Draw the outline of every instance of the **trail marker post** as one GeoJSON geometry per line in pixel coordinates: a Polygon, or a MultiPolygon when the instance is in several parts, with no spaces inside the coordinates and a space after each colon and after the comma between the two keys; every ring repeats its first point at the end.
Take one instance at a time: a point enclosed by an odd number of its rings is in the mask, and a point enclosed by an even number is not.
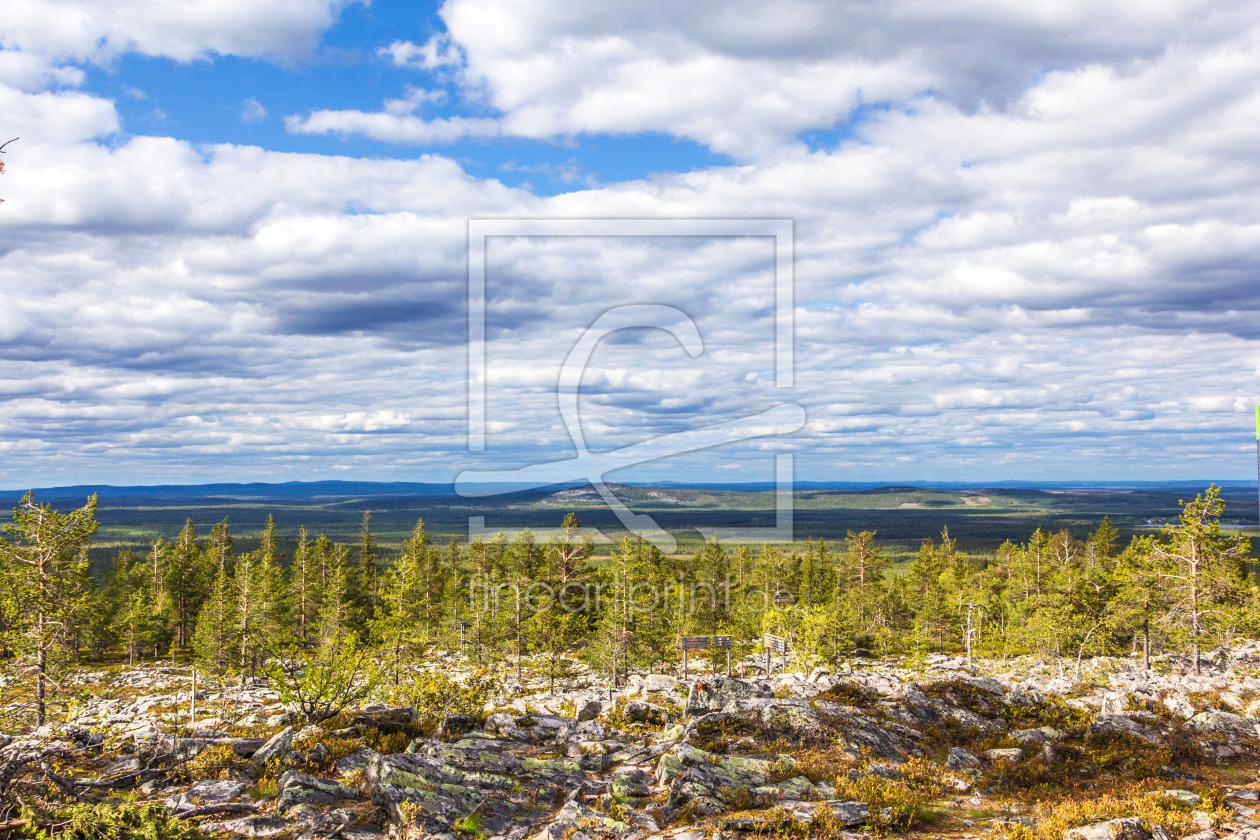
{"type": "Polygon", "coordinates": [[[712,637],[704,636],[684,636],[680,638],[683,656],[683,676],[685,681],[688,677],[688,652],[694,650],[703,650],[712,647],[712,637]]]}
{"type": "Polygon", "coordinates": [[[733,636],[714,636],[712,646],[718,649],[724,649],[726,652],[728,676],[729,678],[732,672],[731,653],[733,646],[733,636]]]}

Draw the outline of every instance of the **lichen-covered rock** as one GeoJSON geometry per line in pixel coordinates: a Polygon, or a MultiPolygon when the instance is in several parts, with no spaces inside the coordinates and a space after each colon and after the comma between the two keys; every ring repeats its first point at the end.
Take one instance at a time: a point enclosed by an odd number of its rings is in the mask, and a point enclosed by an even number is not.
{"type": "Polygon", "coordinates": [[[1175,714],[1185,719],[1190,719],[1196,714],[1196,710],[1187,697],[1179,692],[1172,692],[1163,698],[1162,702],[1166,707],[1175,714]]]}
{"type": "Polygon", "coordinates": [[[623,712],[627,720],[638,723],[659,724],[663,723],[665,719],[665,710],[658,705],[652,703],[640,701],[633,701],[625,704],[623,712]]]}
{"type": "Polygon", "coordinates": [[[984,757],[991,762],[1004,762],[1011,763],[1018,762],[1023,756],[1023,750],[1019,748],[1000,748],[985,751],[984,757]]]}
{"type": "Polygon", "coordinates": [[[707,713],[720,711],[734,700],[757,698],[773,698],[774,694],[769,685],[764,683],[726,678],[702,679],[692,682],[684,710],[685,715],[702,715],[707,713]]]}
{"type": "Polygon", "coordinates": [[[1182,789],[1170,789],[1163,791],[1162,796],[1175,799],[1191,807],[1199,805],[1203,799],[1197,794],[1191,791],[1182,789]]]}
{"type": "Polygon", "coordinates": [[[282,812],[299,804],[314,805],[328,805],[344,799],[358,799],[361,793],[356,789],[329,779],[312,776],[289,769],[279,780],[280,795],[276,806],[282,812]]]}
{"type": "Polygon", "coordinates": [[[1228,747],[1232,752],[1225,754],[1236,754],[1242,752],[1249,744],[1254,745],[1257,740],[1257,726],[1244,718],[1231,713],[1213,710],[1196,714],[1186,723],[1186,727],[1203,735],[1219,740],[1222,746],[1228,747]]]}
{"type": "Polygon", "coordinates": [[[1064,737],[1063,733],[1049,726],[1018,730],[1010,734],[1022,744],[1040,746],[1048,742],[1058,741],[1064,737]]]}
{"type": "Polygon", "coordinates": [[[946,762],[947,766],[951,769],[956,771],[979,770],[983,767],[982,763],[978,757],[963,748],[951,747],[946,762]]]}
{"type": "MultiPolygon", "coordinates": [[[[807,826],[821,817],[828,817],[830,821],[841,826],[853,828],[865,825],[872,818],[868,803],[857,801],[830,800],[821,802],[787,802],[776,806],[776,811],[798,825],[807,826]]],[[[727,831],[752,833],[764,830],[775,816],[771,809],[759,813],[743,813],[718,820],[719,827],[727,831]]]]}
{"type": "MultiPolygon", "coordinates": [[[[666,806],[669,811],[676,811],[686,806],[694,813],[709,815],[722,812],[730,803],[748,795],[749,790],[766,785],[769,775],[775,770],[777,762],[749,756],[717,756],[680,743],[672,752],[680,769],[670,775],[670,791],[666,806]]],[[[663,775],[658,768],[658,779],[663,775]]]]}
{"type": "Polygon", "coordinates": [[[202,780],[194,783],[187,792],[168,798],[165,803],[172,811],[186,811],[202,805],[220,804],[237,800],[245,790],[245,783],[226,780],[202,780]]]}
{"type": "Polygon", "coordinates": [[[291,825],[285,820],[275,815],[254,815],[223,822],[204,824],[200,827],[202,832],[212,836],[226,834],[233,834],[246,837],[270,837],[289,831],[291,825]]]}
{"type": "Polygon", "coordinates": [[[253,754],[252,760],[255,764],[262,765],[270,759],[283,757],[291,749],[294,737],[294,728],[290,726],[273,736],[253,754]]]}
{"type": "Polygon", "coordinates": [[[1151,836],[1140,818],[1134,817],[1127,817],[1073,828],[1067,831],[1064,840],[1150,840],[1151,836]]]}
{"type": "Polygon", "coordinates": [[[407,801],[418,809],[418,822],[429,833],[450,832],[457,821],[476,809],[483,824],[494,833],[505,833],[511,828],[532,826],[540,814],[532,802],[534,790],[526,790],[510,778],[489,774],[469,774],[449,766],[433,755],[413,754],[377,755],[368,765],[365,776],[373,801],[388,810],[395,819],[401,817],[400,805],[407,801]]]}
{"type": "Polygon", "coordinates": [[[1152,744],[1161,744],[1164,740],[1164,736],[1160,731],[1143,725],[1127,716],[1119,715],[1099,715],[1090,725],[1087,730],[1087,737],[1118,733],[1130,735],[1139,738],[1152,744]]]}
{"type": "Polygon", "coordinates": [[[624,766],[615,769],[611,776],[610,791],[614,799],[621,803],[633,799],[640,799],[648,797],[652,794],[653,776],[638,767],[624,766]]]}
{"type": "Polygon", "coordinates": [[[624,838],[632,833],[633,828],[630,824],[613,818],[575,801],[570,801],[556,814],[553,820],[532,836],[531,840],[569,840],[583,836],[589,837],[624,838]]]}

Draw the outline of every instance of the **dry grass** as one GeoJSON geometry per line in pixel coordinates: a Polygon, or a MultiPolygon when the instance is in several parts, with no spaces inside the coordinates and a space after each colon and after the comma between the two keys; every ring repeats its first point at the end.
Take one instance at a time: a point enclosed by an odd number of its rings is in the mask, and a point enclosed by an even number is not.
{"type": "Polygon", "coordinates": [[[1174,837],[1197,833],[1200,829],[1191,820],[1191,810],[1204,811],[1212,815],[1216,825],[1231,813],[1224,803],[1223,790],[1214,786],[1201,787],[1196,791],[1205,800],[1193,809],[1176,799],[1161,795],[1168,784],[1149,782],[1119,787],[1108,793],[1081,792],[1054,799],[1046,799],[1034,805],[1032,814],[1037,827],[1013,826],[1007,828],[1004,836],[1013,840],[1060,840],[1069,828],[1124,817],[1141,817],[1149,827],[1162,826],[1174,837]]]}

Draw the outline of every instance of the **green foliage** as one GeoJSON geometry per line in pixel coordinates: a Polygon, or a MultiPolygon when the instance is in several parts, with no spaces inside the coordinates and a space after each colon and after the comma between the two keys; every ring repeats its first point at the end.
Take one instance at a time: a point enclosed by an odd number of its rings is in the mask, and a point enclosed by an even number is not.
{"type": "Polygon", "coordinates": [[[474,813],[466,816],[455,821],[452,826],[456,833],[483,840],[491,835],[484,827],[480,815],[474,813]]]}
{"type": "Polygon", "coordinates": [[[412,707],[416,709],[418,721],[430,731],[437,726],[445,714],[463,714],[478,718],[484,714],[484,705],[495,695],[497,680],[485,672],[475,674],[461,682],[440,671],[423,671],[411,677],[406,696],[412,707]]]}
{"type": "Polygon", "coordinates": [[[201,840],[206,836],[195,827],[172,817],[166,807],[157,803],[135,804],[125,803],[116,805],[101,803],[73,805],[57,812],[59,826],[54,834],[60,840],[201,840]]]}
{"type": "Polygon", "coordinates": [[[860,767],[836,780],[837,795],[839,799],[865,801],[871,809],[871,820],[867,826],[884,834],[895,830],[905,830],[920,824],[935,822],[936,815],[929,806],[943,792],[939,768],[922,758],[913,758],[898,767],[902,778],[888,779],[872,771],[868,765],[860,767]]]}
{"type": "Polygon", "coordinates": [[[345,634],[339,638],[328,641],[315,651],[304,651],[291,647],[269,664],[268,673],[273,680],[283,702],[294,705],[308,720],[316,723],[335,716],[370,693],[376,680],[369,668],[371,651],[362,647],[352,634],[345,634]]]}
{"type": "Polygon", "coordinates": [[[46,723],[47,690],[57,684],[50,676],[76,656],[73,642],[76,630],[87,622],[86,608],[93,602],[94,583],[88,575],[90,542],[98,527],[95,516],[97,500],[93,495],[82,508],[63,516],[49,505],[35,503],[32,492],[27,492],[14,510],[13,521],[3,527],[9,539],[0,540],[0,635],[0,648],[34,679],[34,701],[36,725],[46,723]]]}

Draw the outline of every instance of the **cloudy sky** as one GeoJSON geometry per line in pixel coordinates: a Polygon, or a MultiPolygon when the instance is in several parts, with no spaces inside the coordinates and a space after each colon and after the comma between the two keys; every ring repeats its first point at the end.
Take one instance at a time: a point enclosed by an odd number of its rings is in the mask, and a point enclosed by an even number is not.
{"type": "Polygon", "coordinates": [[[18,0],[0,19],[0,142],[14,136],[0,183],[0,486],[320,479],[451,481],[459,470],[512,467],[570,457],[573,447],[557,406],[556,383],[563,358],[603,311],[622,304],[666,304],[687,313],[704,343],[695,359],[661,329],[622,330],[600,342],[581,381],[585,445],[601,451],[794,403],[806,409],[803,429],[624,469],[613,480],[769,480],[776,452],[796,452],[796,476],[812,480],[1245,478],[1256,474],[1252,416],[1260,389],[1260,4],[1227,0],[1144,2],[891,2],[563,3],[552,0],[448,0],[439,6],[378,0],[18,0]],[[471,218],[789,218],[794,224],[794,387],[774,387],[774,240],[763,237],[494,237],[486,243],[487,451],[467,452],[467,220],[471,218]]]}

